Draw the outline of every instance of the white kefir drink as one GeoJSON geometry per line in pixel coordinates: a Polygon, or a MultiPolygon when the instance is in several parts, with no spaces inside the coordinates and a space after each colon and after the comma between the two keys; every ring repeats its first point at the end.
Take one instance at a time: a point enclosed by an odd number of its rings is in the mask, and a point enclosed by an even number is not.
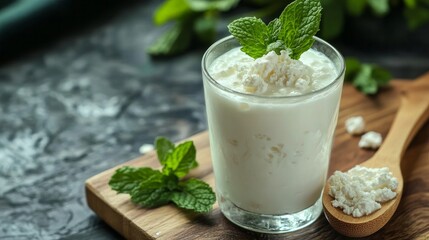
{"type": "Polygon", "coordinates": [[[203,58],[203,71],[206,106],[209,128],[212,160],[216,181],[216,187],[219,204],[226,217],[237,224],[250,229],[263,232],[284,232],[300,228],[312,222],[320,215],[321,209],[320,198],[326,178],[334,132],[336,125],[344,71],[344,62],[340,54],[328,44],[317,38],[312,48],[303,53],[298,60],[292,60],[284,49],[278,54],[271,52],[255,60],[241,51],[239,46],[233,38],[229,37],[219,41],[208,50],[203,58]],[[290,223],[290,216],[295,217],[299,223],[290,223]]]}

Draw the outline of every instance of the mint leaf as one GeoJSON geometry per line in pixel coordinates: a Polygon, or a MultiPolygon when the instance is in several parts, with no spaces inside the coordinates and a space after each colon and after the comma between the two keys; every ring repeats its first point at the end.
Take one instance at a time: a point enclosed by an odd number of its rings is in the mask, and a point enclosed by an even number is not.
{"type": "Polygon", "coordinates": [[[374,13],[380,16],[386,15],[389,11],[389,0],[367,0],[369,5],[372,9],[374,13]]]}
{"type": "Polygon", "coordinates": [[[225,11],[229,10],[237,4],[238,4],[239,0],[208,0],[188,0],[188,2],[193,11],[201,11],[216,10],[225,11]]]}
{"type": "Polygon", "coordinates": [[[216,199],[215,195],[210,186],[206,183],[202,181],[195,179],[189,179],[188,181],[181,183],[182,192],[174,192],[171,200],[178,206],[182,208],[187,209],[193,210],[197,212],[208,212],[212,209],[212,205],[215,203],[216,199]]]}
{"type": "Polygon", "coordinates": [[[372,94],[376,93],[378,89],[377,82],[373,79],[371,75],[372,73],[372,69],[370,65],[366,64],[364,64],[356,76],[353,81],[353,85],[356,87],[361,91],[366,94],[372,94]]]}
{"type": "Polygon", "coordinates": [[[109,185],[111,188],[119,193],[126,193],[130,194],[135,188],[138,188],[141,182],[145,181],[151,177],[160,173],[161,172],[148,168],[135,168],[126,166],[116,170],[116,171],[109,181],[109,185]]]}
{"type": "Polygon", "coordinates": [[[233,21],[233,22],[228,25],[228,28],[230,32],[238,41],[242,47],[241,50],[250,56],[254,58],[258,58],[264,55],[266,51],[268,44],[269,37],[268,32],[268,28],[262,20],[255,17],[245,17],[233,21]]]}
{"type": "Polygon", "coordinates": [[[411,30],[415,30],[421,27],[429,22],[429,9],[421,7],[416,7],[412,8],[408,8],[404,10],[404,15],[407,20],[407,24],[408,26],[411,30]]]}
{"type": "Polygon", "coordinates": [[[189,13],[191,10],[187,0],[167,0],[156,10],[154,16],[154,20],[155,24],[160,25],[164,24],[169,21],[180,18],[181,17],[189,13]]]}
{"type": "Polygon", "coordinates": [[[192,169],[198,166],[198,164],[195,159],[196,155],[196,151],[192,141],[188,141],[179,145],[174,149],[172,153],[168,155],[165,161],[165,165],[163,169],[163,174],[168,175],[173,174],[180,178],[184,176],[192,169]]]}
{"type": "Polygon", "coordinates": [[[276,54],[280,55],[281,54],[281,50],[286,50],[284,43],[282,40],[277,40],[276,42],[270,43],[267,47],[267,52],[273,51],[277,53],[276,54]]]}
{"type": "Polygon", "coordinates": [[[277,53],[276,54],[280,55],[281,50],[286,50],[286,47],[283,41],[278,39],[279,34],[281,30],[281,23],[278,18],[276,18],[270,22],[267,27],[268,27],[269,41],[270,42],[266,48],[266,53],[271,52],[269,51],[274,51],[277,53]]]}
{"type": "Polygon", "coordinates": [[[347,81],[351,81],[352,83],[354,76],[359,72],[361,68],[361,64],[358,59],[354,58],[348,57],[345,62],[346,62],[346,66],[345,79],[347,81]]]}
{"type": "Polygon", "coordinates": [[[415,8],[417,4],[417,0],[404,0],[404,2],[407,8],[415,8]]]}
{"type": "Polygon", "coordinates": [[[352,58],[346,58],[346,71],[345,80],[350,82],[360,91],[365,94],[373,94],[377,93],[380,88],[387,85],[392,77],[392,75],[386,70],[374,64],[361,63],[358,59],[352,58]]]}
{"type": "Polygon", "coordinates": [[[372,77],[376,80],[378,86],[381,87],[388,85],[389,81],[392,79],[392,75],[386,70],[378,66],[374,65],[372,65],[373,69],[372,73],[372,77]]]}
{"type": "Polygon", "coordinates": [[[165,162],[169,154],[171,154],[174,150],[175,147],[173,143],[164,137],[157,137],[155,141],[155,147],[157,151],[157,155],[160,162],[164,167],[165,163],[165,162]]]}
{"type": "Polygon", "coordinates": [[[180,53],[187,49],[191,42],[192,34],[191,29],[186,25],[189,24],[185,21],[178,22],[165,32],[162,36],[158,38],[156,42],[147,49],[148,53],[154,56],[161,56],[172,55],[180,53]]]}
{"type": "Polygon", "coordinates": [[[196,35],[201,42],[205,44],[209,44],[212,43],[215,38],[216,34],[216,20],[215,16],[209,15],[205,15],[197,18],[194,23],[194,31],[196,35]]]}
{"type": "Polygon", "coordinates": [[[291,59],[299,59],[300,55],[311,47],[314,41],[313,37],[319,29],[321,18],[321,12],[322,8],[319,0],[296,0],[285,8],[279,18],[272,21],[267,25],[261,20],[255,17],[246,17],[235,20],[228,25],[229,32],[238,40],[242,47],[241,50],[253,58],[258,58],[271,51],[275,51],[279,55],[281,50],[288,49],[291,59]]]}
{"type": "Polygon", "coordinates": [[[346,6],[348,13],[349,13],[353,16],[361,16],[364,11],[367,4],[367,0],[346,0],[346,6]]]}
{"type": "Polygon", "coordinates": [[[281,28],[281,23],[278,18],[274,18],[268,25],[268,29],[270,40],[268,40],[272,43],[276,41],[277,41],[281,28]]]}
{"type": "Polygon", "coordinates": [[[279,38],[283,40],[288,49],[291,51],[290,56],[293,59],[299,59],[300,55],[311,47],[314,41],[313,37],[319,29],[322,8],[320,1],[310,0],[296,0],[287,6],[281,14],[279,20],[281,23],[282,27],[279,34],[279,38]]]}
{"type": "Polygon", "coordinates": [[[166,176],[157,171],[158,172],[146,180],[140,183],[139,187],[134,189],[131,193],[131,200],[135,203],[148,208],[159,206],[167,203],[171,200],[172,196],[172,192],[168,186],[171,185],[171,180],[166,176]]]}

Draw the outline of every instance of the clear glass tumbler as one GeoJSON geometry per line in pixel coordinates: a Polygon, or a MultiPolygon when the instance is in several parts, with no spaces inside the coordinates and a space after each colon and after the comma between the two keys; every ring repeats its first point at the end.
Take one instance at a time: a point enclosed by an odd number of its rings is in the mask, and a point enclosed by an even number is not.
{"type": "Polygon", "coordinates": [[[216,184],[216,192],[220,209],[229,220],[242,227],[254,231],[268,233],[281,233],[297,230],[314,222],[322,213],[321,195],[326,179],[334,133],[336,126],[345,68],[344,60],[340,53],[328,43],[316,37],[312,48],[326,55],[333,63],[337,71],[335,79],[328,85],[316,91],[296,96],[259,96],[238,92],[219,84],[214,77],[210,75],[208,68],[216,58],[234,48],[240,45],[231,35],[216,42],[207,50],[202,59],[202,68],[212,160],[216,184]]]}

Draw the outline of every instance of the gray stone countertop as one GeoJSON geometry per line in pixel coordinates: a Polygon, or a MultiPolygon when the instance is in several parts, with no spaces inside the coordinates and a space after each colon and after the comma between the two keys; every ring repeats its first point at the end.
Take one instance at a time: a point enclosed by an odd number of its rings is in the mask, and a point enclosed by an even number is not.
{"type": "MultiPolygon", "coordinates": [[[[145,53],[145,49],[161,33],[150,21],[154,6],[158,5],[158,1],[144,1],[122,11],[101,25],[72,37],[57,42],[52,46],[0,68],[0,240],[55,239],[122,239],[89,209],[85,200],[84,183],[87,178],[140,155],[139,148],[142,144],[151,144],[156,136],[165,136],[175,141],[188,137],[207,128],[206,122],[200,63],[203,50],[196,50],[174,58],[154,60],[145,53]]],[[[429,68],[429,61],[424,59],[411,65],[402,66],[398,60],[402,55],[374,55],[366,55],[394,70],[395,76],[412,78],[429,68]]],[[[344,50],[350,54],[354,50],[344,50]]]]}

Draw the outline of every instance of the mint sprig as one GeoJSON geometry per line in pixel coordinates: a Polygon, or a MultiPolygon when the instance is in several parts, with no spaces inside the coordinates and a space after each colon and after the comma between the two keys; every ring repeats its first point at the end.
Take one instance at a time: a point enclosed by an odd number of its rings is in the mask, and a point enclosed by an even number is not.
{"type": "Polygon", "coordinates": [[[155,145],[158,157],[162,167],[161,171],[145,167],[141,168],[135,168],[127,166],[117,169],[111,178],[109,182],[110,187],[119,193],[125,193],[131,195],[132,202],[148,208],[157,207],[172,202],[179,207],[201,213],[210,211],[216,200],[215,194],[208,184],[200,180],[191,178],[185,181],[181,179],[188,174],[190,170],[198,166],[196,159],[196,150],[192,141],[185,142],[176,146],[166,138],[160,137],[155,140],[155,145]]]}
{"type": "Polygon", "coordinates": [[[262,20],[255,17],[246,17],[235,20],[227,26],[229,30],[242,46],[241,50],[253,58],[258,58],[271,51],[275,51],[278,55],[281,50],[288,50],[289,54],[292,59],[299,59],[300,55],[311,47],[314,41],[313,37],[319,29],[322,8],[319,0],[295,0],[284,9],[280,16],[272,21],[267,26],[262,20]]]}
{"type": "Polygon", "coordinates": [[[166,176],[173,174],[180,178],[185,176],[189,171],[189,170],[194,168],[198,166],[198,164],[195,159],[196,155],[196,151],[192,141],[187,142],[183,143],[178,146],[169,154],[166,157],[162,171],[166,176]]]}
{"type": "Polygon", "coordinates": [[[190,179],[185,182],[181,182],[179,185],[182,191],[177,191],[173,193],[172,197],[172,201],[178,206],[182,208],[187,209],[194,210],[198,212],[207,212],[207,206],[212,206],[214,202],[214,197],[213,192],[208,184],[204,182],[197,179],[190,179]]]}
{"type": "Polygon", "coordinates": [[[377,93],[382,87],[387,86],[392,77],[391,73],[385,69],[375,64],[361,63],[358,59],[349,57],[350,58],[346,58],[346,71],[345,80],[352,83],[358,90],[367,95],[372,95],[377,93]]]}

